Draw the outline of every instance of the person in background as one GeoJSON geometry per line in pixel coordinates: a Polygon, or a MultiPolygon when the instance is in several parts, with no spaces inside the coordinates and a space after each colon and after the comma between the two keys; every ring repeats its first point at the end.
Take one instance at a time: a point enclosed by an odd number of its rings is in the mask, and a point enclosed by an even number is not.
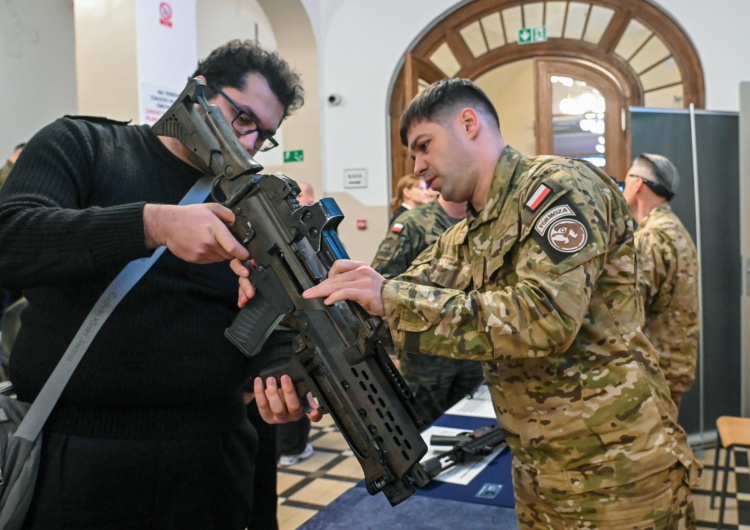
{"type": "Polygon", "coordinates": [[[311,183],[304,181],[298,181],[297,183],[300,188],[300,192],[297,197],[298,202],[302,206],[309,205],[315,202],[315,198],[314,189],[311,183]]]}
{"type": "MultiPolygon", "coordinates": [[[[401,117],[401,139],[415,161],[414,171],[451,202],[469,201],[466,219],[447,231],[401,275],[388,281],[363,262],[336,260],[326,280],[304,292],[305,298],[324,298],[327,305],[348,299],[387,321],[396,348],[411,352],[482,361],[497,419],[513,455],[512,472],[519,529],[561,528],[696,528],[690,486],[696,484],[701,468],[681,427],[653,346],[642,331],[643,314],[638,292],[632,216],[622,195],[608,175],[582,161],[551,156],[526,157],[504,142],[496,110],[486,94],[468,79],[452,78],[430,85],[411,102],[401,117]]],[[[240,278],[240,305],[255,293],[238,259],[231,265],[240,278]]]]}
{"type": "MultiPolygon", "coordinates": [[[[8,308],[22,298],[22,293],[17,290],[9,290],[0,286],[0,319],[0,323],[4,323],[2,316],[8,308]]],[[[12,168],[25,146],[25,142],[17,144],[7,161],[0,169],[0,188],[4,184],[12,168]]],[[[0,381],[8,380],[7,365],[10,353],[7,346],[11,343],[11,339],[3,336],[3,340],[0,344],[0,381]]],[[[3,283],[0,278],[0,285],[3,283]]],[[[9,332],[6,328],[6,334],[9,332]]]]}
{"type": "MultiPolygon", "coordinates": [[[[477,388],[483,380],[483,370],[480,362],[398,351],[397,356],[399,369],[425,415],[426,422],[430,424],[449,408],[477,388]]],[[[466,216],[466,202],[458,203],[447,201],[438,193],[436,200],[416,207],[401,214],[379,246],[371,267],[388,279],[393,278],[406,271],[414,260],[444,232],[466,216]]]]}
{"type": "Polygon", "coordinates": [[[638,262],[638,282],[644,304],[645,322],[644,332],[659,354],[659,363],[667,380],[672,399],[679,410],[683,393],[690,389],[695,382],[699,340],[698,273],[697,250],[692,238],[669,204],[678,188],[679,174],[673,163],[663,155],[643,153],[636,157],[625,178],[624,196],[638,225],[635,234],[635,244],[638,262]]]}
{"type": "Polygon", "coordinates": [[[424,204],[430,200],[427,190],[427,186],[423,177],[412,174],[409,174],[402,177],[398,180],[395,192],[394,197],[391,201],[390,206],[392,215],[388,225],[392,225],[396,218],[402,213],[419,205],[424,204]]]}
{"type": "MultiPolygon", "coordinates": [[[[278,436],[278,448],[276,458],[279,465],[286,467],[295,465],[301,461],[310,458],[314,452],[314,447],[308,442],[311,429],[310,419],[304,414],[298,421],[276,425],[278,436]]],[[[301,191],[297,198],[301,206],[310,205],[316,201],[313,186],[307,181],[297,181],[301,191]]],[[[289,347],[292,348],[293,334],[289,336],[289,347]]]]}
{"type": "Polygon", "coordinates": [[[14,149],[12,153],[4,165],[0,169],[0,187],[3,185],[7,177],[16,161],[20,155],[23,149],[26,144],[24,142],[17,145],[14,149]]]}
{"type": "Polygon", "coordinates": [[[427,187],[425,191],[428,198],[427,202],[431,202],[439,197],[440,193],[432,188],[433,187],[428,186],[427,187]]]}
{"type": "MultiPolygon", "coordinates": [[[[38,478],[24,529],[70,528],[75,529],[190,528],[240,530],[253,525],[253,485],[257,434],[246,417],[245,402],[255,397],[261,417],[271,424],[299,419],[304,413],[290,377],[253,382],[253,394],[242,392],[250,375],[249,359],[223,336],[237,314],[237,281],[228,264],[228,259],[248,260],[248,253],[227,228],[235,219],[233,211],[213,202],[181,206],[177,204],[204,172],[187,147],[174,138],[157,136],[149,125],[133,125],[100,118],[66,116],[43,128],[29,141],[0,193],[0,276],[5,287],[23,290],[28,303],[9,363],[18,399],[32,403],[101,294],[129,261],[150,256],[159,245],[168,249],[124,298],[96,336],[45,425],[38,478]]],[[[304,103],[299,77],[277,53],[266,51],[253,42],[234,40],[212,51],[192,75],[207,82],[210,102],[218,107],[239,141],[251,155],[278,145],[273,136],[283,120],[304,103]]]]}

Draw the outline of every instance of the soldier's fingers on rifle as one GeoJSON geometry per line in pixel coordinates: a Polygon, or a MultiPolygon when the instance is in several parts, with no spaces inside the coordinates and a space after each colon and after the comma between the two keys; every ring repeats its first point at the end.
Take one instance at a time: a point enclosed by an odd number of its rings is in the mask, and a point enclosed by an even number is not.
{"type": "Polygon", "coordinates": [[[368,269],[374,273],[367,263],[350,260],[336,260],[330,269],[328,274],[328,278],[319,284],[307,290],[303,293],[303,297],[308,299],[313,298],[321,298],[328,297],[338,291],[353,279],[369,273],[368,269]]]}
{"type": "Polygon", "coordinates": [[[329,271],[328,277],[331,278],[349,271],[357,269],[363,266],[367,268],[368,264],[363,262],[352,260],[343,259],[339,259],[334,262],[329,271]]]}
{"type": "MultiPolygon", "coordinates": [[[[384,278],[366,263],[352,261],[344,264],[332,277],[329,273],[329,279],[318,286],[322,289],[319,293],[310,293],[325,298],[324,303],[331,305],[339,301],[346,300],[355,301],[365,309],[369,314],[381,317],[385,316],[381,293],[384,278]]],[[[333,271],[338,260],[331,269],[333,271]]]]}

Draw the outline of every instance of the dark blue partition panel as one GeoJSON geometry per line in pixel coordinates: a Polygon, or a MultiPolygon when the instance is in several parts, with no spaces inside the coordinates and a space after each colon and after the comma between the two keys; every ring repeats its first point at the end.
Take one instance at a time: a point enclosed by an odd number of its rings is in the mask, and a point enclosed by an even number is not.
{"type": "MultiPolygon", "coordinates": [[[[690,434],[700,432],[700,397],[699,384],[703,384],[704,415],[703,428],[709,431],[715,429],[715,421],[720,415],[740,415],[741,317],[741,283],[738,114],[695,110],[695,122],[700,204],[703,316],[703,376],[684,397],[679,421],[690,434]]],[[[659,153],[670,158],[679,170],[681,177],[680,187],[671,205],[696,241],[696,216],[691,127],[689,110],[631,108],[632,153],[634,157],[641,152],[659,153]]]]}

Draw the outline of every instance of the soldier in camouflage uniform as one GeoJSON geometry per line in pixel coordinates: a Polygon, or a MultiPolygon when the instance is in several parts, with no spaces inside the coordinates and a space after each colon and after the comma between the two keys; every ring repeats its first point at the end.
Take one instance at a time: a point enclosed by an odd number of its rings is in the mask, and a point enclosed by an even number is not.
{"type": "Polygon", "coordinates": [[[15,147],[13,152],[9,158],[6,162],[0,169],[0,186],[2,186],[21,152],[24,146],[26,142],[19,144],[15,147]]]}
{"type": "MultiPolygon", "coordinates": [[[[415,258],[428,247],[433,244],[442,233],[465,217],[466,203],[455,203],[447,201],[439,195],[435,200],[407,211],[399,216],[378,248],[372,267],[386,278],[390,279],[407,270],[415,258]]],[[[483,381],[483,370],[480,362],[398,351],[399,367],[405,380],[425,413],[425,420],[430,424],[446,410],[475,389],[483,381]]]]}
{"type": "Polygon", "coordinates": [[[639,226],[635,232],[635,243],[638,260],[638,284],[643,297],[646,324],[644,331],[659,355],[659,362],[667,380],[672,398],[679,410],[682,394],[692,386],[695,380],[699,332],[698,307],[698,268],[696,247],[689,233],[670,207],[669,202],[676,192],[679,181],[678,171],[666,157],[654,154],[641,154],[634,161],[626,177],[624,195],[639,226]]]}
{"type": "MultiPolygon", "coordinates": [[[[503,142],[496,111],[485,94],[468,80],[445,79],[426,89],[410,104],[402,118],[401,137],[415,160],[415,169],[449,201],[470,201],[466,219],[446,232],[399,277],[388,281],[364,263],[340,259],[331,269],[327,280],[305,292],[306,298],[325,297],[326,304],[345,299],[354,300],[372,314],[386,317],[396,346],[407,351],[483,361],[497,417],[512,451],[517,515],[521,529],[595,529],[695,528],[695,517],[689,489],[701,469],[682,431],[653,347],[642,332],[643,312],[637,293],[632,218],[622,195],[608,176],[583,162],[554,157],[525,157],[503,142]]],[[[244,285],[245,297],[253,289],[244,285]]]]}

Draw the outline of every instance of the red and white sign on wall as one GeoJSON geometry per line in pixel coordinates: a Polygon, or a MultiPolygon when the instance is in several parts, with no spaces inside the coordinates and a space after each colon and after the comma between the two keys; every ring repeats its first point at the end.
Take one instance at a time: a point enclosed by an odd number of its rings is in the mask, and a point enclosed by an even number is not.
{"type": "Polygon", "coordinates": [[[172,21],[173,10],[170,4],[166,2],[161,2],[159,5],[159,20],[160,24],[171,28],[173,24],[172,21]]]}

